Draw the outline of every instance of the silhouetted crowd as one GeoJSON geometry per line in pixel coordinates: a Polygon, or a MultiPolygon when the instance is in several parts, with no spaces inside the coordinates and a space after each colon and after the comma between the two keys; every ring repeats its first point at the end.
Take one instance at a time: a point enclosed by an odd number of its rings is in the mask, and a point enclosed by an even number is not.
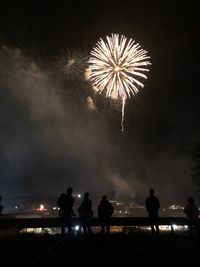
{"type": "MultiPolygon", "coordinates": [[[[72,216],[76,216],[73,210],[73,206],[75,201],[72,195],[73,191],[74,190],[70,187],[66,189],[66,194],[64,193],[61,194],[57,201],[57,204],[60,209],[59,212],[59,216],[61,224],[61,234],[64,235],[65,233],[65,227],[69,228],[68,229],[68,234],[70,237],[72,229],[71,225],[72,216]]],[[[82,229],[85,234],[92,234],[90,223],[93,216],[92,203],[91,199],[89,198],[89,194],[87,191],[84,195],[84,198],[82,202],[78,208],[79,218],[80,224],[82,229]]],[[[106,195],[103,195],[102,199],[98,206],[98,216],[100,220],[101,224],[101,230],[104,234],[105,231],[110,234],[110,218],[112,215],[114,211],[114,207],[112,205],[108,200],[106,195]]]]}
{"type": "MultiPolygon", "coordinates": [[[[66,193],[62,193],[59,197],[57,201],[57,205],[59,208],[59,216],[61,228],[61,234],[65,236],[65,229],[67,226],[68,232],[69,237],[72,231],[72,216],[76,216],[74,212],[73,208],[75,201],[74,197],[72,195],[74,189],[70,187],[66,189],[66,193]]],[[[149,191],[149,195],[146,199],[145,206],[148,214],[149,222],[153,236],[159,236],[159,217],[158,212],[160,207],[160,203],[159,198],[155,196],[155,192],[152,187],[149,191]]],[[[90,196],[88,192],[85,192],[83,200],[78,208],[78,213],[79,221],[81,228],[85,234],[92,235],[91,223],[93,216],[92,202],[90,196]]],[[[199,218],[199,211],[197,207],[193,198],[189,197],[183,211],[186,216],[189,232],[192,239],[195,232],[198,238],[200,237],[199,218]]],[[[110,219],[114,211],[114,208],[108,199],[106,195],[103,195],[101,200],[98,206],[98,217],[100,221],[101,229],[101,233],[110,233],[110,219]]],[[[2,196],[0,194],[0,216],[3,210],[2,200],[2,196]]]]}
{"type": "MultiPolygon", "coordinates": [[[[68,234],[70,237],[72,230],[72,216],[76,216],[73,210],[75,200],[72,195],[73,190],[70,186],[66,191],[66,193],[62,193],[58,199],[57,204],[59,208],[59,216],[61,224],[61,234],[64,235],[66,226],[68,229],[68,234]]],[[[145,206],[148,214],[149,222],[153,236],[159,236],[159,217],[158,212],[160,207],[160,203],[159,198],[155,196],[155,192],[153,188],[149,189],[149,195],[146,199],[145,206]]],[[[80,226],[85,234],[92,234],[91,227],[91,221],[93,217],[92,202],[90,196],[88,192],[84,193],[84,198],[78,209],[80,226]]],[[[197,236],[200,237],[199,224],[199,211],[197,207],[193,198],[189,197],[187,201],[187,204],[184,209],[189,229],[190,236],[193,237],[195,231],[197,236]]],[[[108,199],[106,195],[103,195],[101,200],[98,206],[98,216],[100,221],[101,229],[101,233],[110,233],[110,219],[114,211],[114,208],[108,199]]]]}

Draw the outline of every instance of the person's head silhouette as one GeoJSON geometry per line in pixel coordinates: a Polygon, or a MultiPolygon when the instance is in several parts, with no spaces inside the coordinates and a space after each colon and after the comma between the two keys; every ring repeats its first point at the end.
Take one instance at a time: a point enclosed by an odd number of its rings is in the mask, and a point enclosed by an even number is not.
{"type": "Polygon", "coordinates": [[[194,203],[194,199],[191,197],[190,196],[187,200],[189,204],[193,204],[194,203]]]}
{"type": "Polygon", "coordinates": [[[149,191],[150,196],[154,196],[155,191],[154,190],[152,187],[149,191]]]}
{"type": "Polygon", "coordinates": [[[87,192],[85,192],[84,197],[86,199],[90,198],[89,197],[89,193],[87,192]]]}
{"type": "Polygon", "coordinates": [[[66,192],[67,190],[67,195],[71,195],[73,191],[73,188],[69,187],[70,188],[67,188],[66,192]]]}
{"type": "Polygon", "coordinates": [[[107,196],[105,195],[103,195],[102,199],[103,201],[107,200],[107,196]]]}

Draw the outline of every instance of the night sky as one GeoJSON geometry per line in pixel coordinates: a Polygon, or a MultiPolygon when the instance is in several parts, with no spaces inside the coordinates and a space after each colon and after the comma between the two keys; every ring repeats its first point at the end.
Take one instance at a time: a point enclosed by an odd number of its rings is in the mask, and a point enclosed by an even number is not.
{"type": "Polygon", "coordinates": [[[162,203],[184,203],[189,194],[197,199],[196,186],[191,176],[191,160],[188,152],[196,147],[200,141],[200,133],[199,118],[200,114],[199,97],[199,17],[200,11],[194,1],[146,1],[138,0],[120,1],[89,1],[75,0],[71,1],[7,0],[0,0],[0,195],[5,196],[57,196],[70,185],[78,192],[90,191],[92,196],[106,193],[110,198],[131,197],[142,202],[148,193],[149,187],[154,187],[162,203]],[[112,33],[119,33],[134,39],[141,44],[142,48],[148,50],[152,64],[143,88],[138,94],[127,101],[125,112],[125,133],[121,135],[121,103],[93,93],[90,84],[79,77],[65,77],[60,68],[60,59],[67,50],[72,52],[81,51],[88,54],[100,37],[104,38],[112,33]],[[92,105],[89,104],[88,97],[92,100],[92,105]]]}

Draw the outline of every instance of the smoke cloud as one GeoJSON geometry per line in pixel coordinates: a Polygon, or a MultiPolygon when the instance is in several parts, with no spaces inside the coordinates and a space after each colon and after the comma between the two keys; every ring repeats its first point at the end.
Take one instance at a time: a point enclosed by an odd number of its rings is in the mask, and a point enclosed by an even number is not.
{"type": "MultiPolygon", "coordinates": [[[[194,187],[189,176],[187,158],[170,154],[169,150],[149,151],[142,145],[147,139],[148,133],[136,125],[132,129],[134,143],[129,144],[121,142],[120,131],[116,132],[113,126],[117,122],[120,126],[120,117],[117,106],[115,111],[118,115],[113,115],[112,110],[106,112],[102,111],[103,105],[95,102],[94,98],[88,95],[86,90],[82,86],[75,88],[71,87],[71,83],[57,81],[52,70],[42,66],[23,54],[20,49],[11,49],[3,46],[0,51],[0,122],[1,126],[0,139],[0,152],[1,194],[9,196],[48,195],[57,196],[69,186],[74,187],[76,191],[88,191],[99,196],[106,193],[111,197],[131,197],[143,201],[148,192],[149,187],[154,187],[163,202],[179,200],[184,200],[189,190],[194,193],[194,187]],[[115,133],[112,139],[113,130],[115,133]]],[[[137,107],[135,115],[134,121],[138,117],[137,107]]],[[[131,139],[129,134],[127,140],[131,139]]]]}

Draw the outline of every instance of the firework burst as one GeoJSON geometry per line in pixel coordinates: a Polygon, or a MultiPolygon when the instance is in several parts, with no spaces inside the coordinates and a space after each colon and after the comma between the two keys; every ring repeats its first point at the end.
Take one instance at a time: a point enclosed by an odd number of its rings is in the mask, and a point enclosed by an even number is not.
{"type": "Polygon", "coordinates": [[[84,79],[84,72],[88,65],[87,60],[88,62],[88,55],[82,51],[79,50],[75,51],[65,50],[59,58],[58,57],[57,66],[58,66],[60,71],[65,78],[77,79],[84,79]]]}
{"type": "Polygon", "coordinates": [[[141,46],[132,39],[128,40],[124,35],[112,34],[111,37],[106,36],[106,42],[102,39],[99,40],[96,45],[91,52],[90,55],[89,62],[88,60],[90,71],[91,69],[90,80],[96,91],[100,93],[105,92],[106,97],[122,100],[122,119],[121,123],[123,132],[124,128],[123,123],[124,119],[124,111],[125,107],[126,99],[139,92],[138,87],[144,87],[143,83],[138,80],[142,78],[147,79],[145,72],[149,72],[147,66],[152,64],[149,61],[150,57],[148,56],[146,50],[141,49],[141,46]]]}

